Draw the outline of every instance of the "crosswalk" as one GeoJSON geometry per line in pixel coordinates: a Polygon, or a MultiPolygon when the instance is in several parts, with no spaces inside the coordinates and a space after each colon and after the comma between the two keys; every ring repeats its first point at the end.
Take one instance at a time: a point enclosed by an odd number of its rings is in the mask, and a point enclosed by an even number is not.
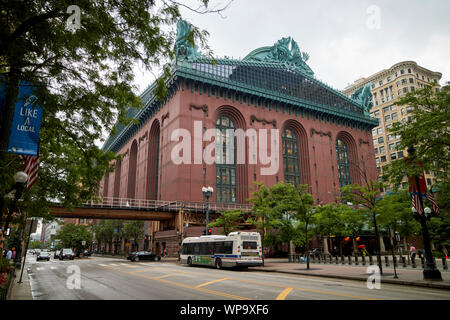
{"type": "MultiPolygon", "coordinates": [[[[78,264],[81,268],[94,267],[113,268],[117,269],[128,268],[140,268],[144,267],[149,268],[160,266],[160,264],[156,265],[157,264],[141,263],[131,263],[133,262],[125,263],[121,263],[115,262],[117,263],[86,263],[78,264]]],[[[68,264],[72,264],[74,263],[61,263],[49,265],[47,264],[35,263],[36,267],[35,270],[40,272],[47,270],[56,270],[59,268],[66,268],[68,264]]]]}

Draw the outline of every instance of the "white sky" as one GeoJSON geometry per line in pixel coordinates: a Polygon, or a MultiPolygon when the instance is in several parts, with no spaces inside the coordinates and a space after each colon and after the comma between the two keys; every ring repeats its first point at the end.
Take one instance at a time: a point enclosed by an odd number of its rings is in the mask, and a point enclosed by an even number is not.
{"type": "MultiPolygon", "coordinates": [[[[281,38],[290,36],[298,43],[301,50],[310,53],[308,64],[319,79],[340,91],[360,77],[366,77],[404,60],[413,60],[423,67],[443,73],[441,84],[450,79],[449,55],[450,51],[450,1],[446,0],[369,0],[319,0],[315,1],[291,0],[234,0],[227,10],[223,12],[223,18],[216,14],[201,15],[182,9],[184,18],[201,29],[206,29],[210,34],[208,42],[216,57],[227,56],[237,58],[243,58],[254,49],[264,46],[271,46],[281,38]],[[374,28],[375,15],[371,9],[379,9],[379,29],[374,28]]],[[[141,92],[154,81],[154,75],[136,68],[136,82],[141,92]]],[[[227,0],[211,0],[211,4],[226,4],[227,0]]],[[[198,3],[193,0],[180,0],[186,3],[198,3]]]]}

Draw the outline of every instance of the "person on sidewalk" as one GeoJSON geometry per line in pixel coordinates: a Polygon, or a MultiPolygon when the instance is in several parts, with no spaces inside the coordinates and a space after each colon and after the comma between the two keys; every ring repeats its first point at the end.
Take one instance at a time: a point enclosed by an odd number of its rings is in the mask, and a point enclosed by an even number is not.
{"type": "Polygon", "coordinates": [[[413,246],[411,246],[410,249],[411,260],[414,260],[416,255],[416,248],[413,246]]]}
{"type": "Polygon", "coordinates": [[[163,253],[163,258],[165,259],[167,256],[167,250],[168,249],[164,248],[163,253]]]}
{"type": "Polygon", "coordinates": [[[12,256],[12,252],[11,249],[9,249],[6,255],[6,258],[9,260],[11,260],[12,256]]]}

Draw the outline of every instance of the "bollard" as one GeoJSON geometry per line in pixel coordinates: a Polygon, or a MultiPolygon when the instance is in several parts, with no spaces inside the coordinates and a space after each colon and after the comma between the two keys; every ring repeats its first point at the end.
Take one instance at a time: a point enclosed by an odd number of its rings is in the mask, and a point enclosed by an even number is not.
{"type": "Polygon", "coordinates": [[[447,260],[445,256],[443,257],[442,258],[442,262],[443,268],[444,270],[448,270],[447,260]]]}
{"type": "Polygon", "coordinates": [[[352,264],[351,257],[349,254],[348,259],[348,265],[351,266],[352,264]]]}
{"type": "Polygon", "coordinates": [[[385,256],[385,259],[386,267],[389,267],[389,260],[387,256],[385,256]]]}
{"type": "Polygon", "coordinates": [[[402,263],[404,268],[406,268],[407,267],[406,258],[402,256],[401,259],[402,257],[402,263]]]}
{"type": "Polygon", "coordinates": [[[345,265],[345,260],[344,256],[341,256],[341,264],[344,265],[345,265]]]}
{"type": "Polygon", "coordinates": [[[318,262],[320,265],[321,261],[321,255],[318,255],[318,262]]]}
{"type": "Polygon", "coordinates": [[[358,257],[359,256],[355,255],[355,264],[356,266],[359,265],[358,261],[358,257]]]}
{"type": "Polygon", "coordinates": [[[339,264],[338,258],[337,254],[335,258],[336,265],[339,264]]]}
{"type": "Polygon", "coordinates": [[[313,255],[312,258],[312,263],[315,263],[315,255],[313,255]]]}
{"type": "Polygon", "coordinates": [[[362,256],[362,265],[365,266],[366,265],[365,256],[362,256]]]}
{"type": "Polygon", "coordinates": [[[369,255],[369,265],[373,265],[373,260],[372,256],[369,255]]]}
{"type": "Polygon", "coordinates": [[[423,256],[420,258],[421,260],[422,267],[424,270],[425,266],[425,261],[423,260],[425,260],[423,256]]]}
{"type": "Polygon", "coordinates": [[[289,253],[288,258],[288,262],[291,262],[292,257],[289,253]]]}
{"type": "Polygon", "coordinates": [[[415,258],[414,256],[411,260],[412,264],[412,268],[416,268],[416,265],[415,258]]]}
{"type": "Polygon", "coordinates": [[[393,264],[396,269],[398,266],[397,262],[397,258],[394,254],[393,259],[393,264]]]}

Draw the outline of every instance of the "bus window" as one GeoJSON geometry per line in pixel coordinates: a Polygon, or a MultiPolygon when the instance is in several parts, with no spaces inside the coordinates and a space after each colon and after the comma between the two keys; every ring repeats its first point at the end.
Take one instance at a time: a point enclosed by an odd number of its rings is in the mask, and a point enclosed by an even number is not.
{"type": "Polygon", "coordinates": [[[224,253],[224,242],[216,242],[214,248],[214,253],[224,253]]]}
{"type": "Polygon", "coordinates": [[[205,255],[208,254],[208,243],[204,242],[200,243],[200,253],[201,255],[205,255]]]}
{"type": "Polygon", "coordinates": [[[200,243],[195,243],[194,246],[194,254],[200,254],[200,243]]]}
{"type": "Polygon", "coordinates": [[[257,242],[253,241],[243,241],[243,249],[257,249],[257,242]]]}
{"type": "Polygon", "coordinates": [[[225,254],[232,254],[233,252],[233,241],[225,241],[224,244],[224,250],[223,250],[225,254]]]}
{"type": "Polygon", "coordinates": [[[194,245],[193,243],[189,243],[188,245],[187,243],[187,254],[194,254],[194,245]]]}
{"type": "Polygon", "coordinates": [[[208,254],[213,254],[215,253],[214,246],[214,242],[208,242],[207,245],[208,254]]]}

